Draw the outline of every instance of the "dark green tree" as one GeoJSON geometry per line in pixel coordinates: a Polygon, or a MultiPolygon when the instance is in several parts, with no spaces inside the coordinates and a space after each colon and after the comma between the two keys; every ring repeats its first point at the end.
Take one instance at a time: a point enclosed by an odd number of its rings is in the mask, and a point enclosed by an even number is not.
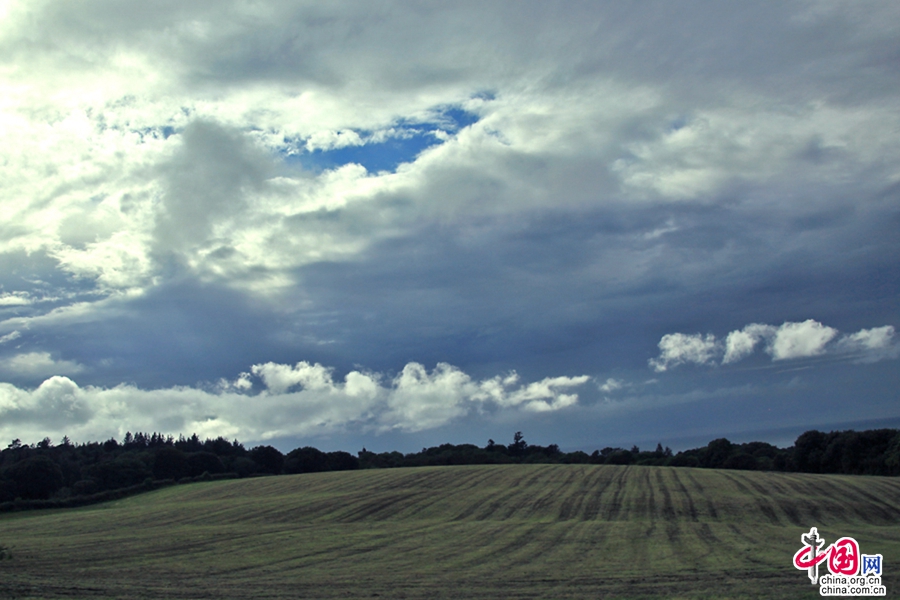
{"type": "Polygon", "coordinates": [[[225,467],[221,459],[214,453],[203,451],[188,454],[187,457],[188,470],[191,477],[201,476],[204,473],[215,474],[224,473],[225,467]]]}
{"type": "Polygon", "coordinates": [[[721,438],[711,441],[707,446],[706,451],[701,459],[702,466],[709,468],[725,468],[725,463],[732,454],[734,446],[730,441],[725,438],[721,438]]]}
{"type": "Polygon", "coordinates": [[[155,453],[152,472],[154,478],[159,480],[168,479],[178,480],[189,475],[189,467],[185,453],[173,447],[167,447],[159,448],[155,453]]]}
{"type": "Polygon", "coordinates": [[[8,469],[6,475],[15,483],[18,494],[24,499],[48,499],[62,486],[63,480],[62,470],[57,463],[47,457],[38,455],[28,458],[17,463],[8,469]]]}
{"type": "Polygon", "coordinates": [[[294,474],[325,471],[327,468],[327,458],[325,453],[313,447],[309,446],[293,450],[286,455],[283,466],[285,473],[294,474]]]}
{"type": "MultiPolygon", "coordinates": [[[[142,482],[151,475],[151,471],[145,462],[130,454],[126,454],[111,460],[104,460],[83,469],[82,473],[86,480],[94,481],[102,490],[110,490],[135,485],[142,482]]],[[[79,490],[87,490],[91,487],[87,482],[79,485],[79,490]]]]}
{"type": "Polygon", "coordinates": [[[274,447],[268,446],[257,446],[250,450],[249,456],[259,467],[261,472],[272,474],[281,474],[284,462],[284,455],[274,447]]]}
{"type": "Polygon", "coordinates": [[[816,473],[821,472],[822,459],[828,443],[828,436],[820,431],[814,430],[810,430],[800,435],[794,444],[793,459],[795,467],[798,471],[805,472],[816,473]]]}
{"type": "Polygon", "coordinates": [[[510,454],[516,457],[523,457],[528,446],[527,442],[524,439],[522,432],[516,432],[514,435],[514,439],[513,443],[509,445],[508,449],[510,454]]]}
{"type": "Polygon", "coordinates": [[[331,471],[354,470],[359,468],[360,462],[358,458],[344,451],[335,451],[327,453],[326,457],[328,470],[331,471]]]}

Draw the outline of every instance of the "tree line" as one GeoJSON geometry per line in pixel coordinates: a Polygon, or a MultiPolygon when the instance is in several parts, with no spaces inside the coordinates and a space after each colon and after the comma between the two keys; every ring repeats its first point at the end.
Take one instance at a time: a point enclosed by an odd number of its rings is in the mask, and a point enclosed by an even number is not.
{"type": "Polygon", "coordinates": [[[866,475],[900,475],[900,429],[879,429],[858,432],[852,430],[826,433],[814,430],[801,434],[792,447],[782,449],[764,442],[733,443],[722,437],[705,446],[676,453],[658,443],[653,451],[607,447],[589,454],[582,451],[562,452],[556,444],[545,446],[528,444],[518,431],[509,445],[489,440],[486,446],[445,444],[413,453],[359,451],[356,456],[344,451],[324,452],[312,447],[297,448],[285,454],[272,446],[262,445],[247,449],[237,440],[174,437],[156,433],[127,433],[121,443],[113,438],[106,441],[75,444],[65,437],[56,445],[48,438],[29,446],[16,439],[0,452],[0,511],[47,507],[68,507],[103,501],[178,483],[216,479],[361,469],[448,465],[538,463],[644,465],[866,475]]]}

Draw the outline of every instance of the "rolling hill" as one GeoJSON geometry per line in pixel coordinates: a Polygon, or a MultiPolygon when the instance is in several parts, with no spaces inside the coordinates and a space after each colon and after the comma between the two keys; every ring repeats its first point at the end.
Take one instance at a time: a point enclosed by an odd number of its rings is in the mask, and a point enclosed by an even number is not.
{"type": "Polygon", "coordinates": [[[894,478],[747,472],[659,467],[564,465],[506,465],[384,469],[221,481],[177,486],[106,504],[67,510],[0,515],[0,545],[10,548],[12,560],[0,560],[0,597],[9,598],[595,598],[812,598],[819,592],[790,562],[802,534],[815,525],[828,543],[842,536],[855,536],[864,552],[885,556],[885,582],[890,596],[900,582],[892,573],[900,552],[900,480],[894,478]]]}

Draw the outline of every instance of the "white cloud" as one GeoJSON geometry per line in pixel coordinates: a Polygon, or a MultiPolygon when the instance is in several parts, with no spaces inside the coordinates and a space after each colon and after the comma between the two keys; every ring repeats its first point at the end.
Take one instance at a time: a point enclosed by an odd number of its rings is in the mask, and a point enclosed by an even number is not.
{"type": "Polygon", "coordinates": [[[607,393],[613,392],[620,389],[624,386],[624,382],[613,378],[608,378],[605,383],[599,386],[600,390],[607,393]]]}
{"type": "Polygon", "coordinates": [[[0,337],[0,344],[6,343],[12,341],[21,337],[21,333],[17,330],[15,330],[7,334],[0,337]]]}
{"type": "Polygon", "coordinates": [[[650,359],[649,364],[658,372],[666,371],[670,367],[685,363],[712,364],[719,350],[719,346],[714,335],[710,334],[704,336],[700,334],[691,334],[676,333],[664,335],[659,342],[660,356],[654,359],[650,359]]]}
{"type": "Polygon", "coordinates": [[[48,352],[31,352],[14,355],[0,359],[0,373],[9,376],[41,377],[57,374],[74,374],[82,371],[84,367],[76,362],[64,360],[54,360],[48,352]]]}
{"type": "Polygon", "coordinates": [[[768,325],[754,324],[746,325],[743,330],[733,331],[727,335],[725,344],[726,348],[723,363],[728,363],[735,362],[751,354],[760,340],[774,332],[774,328],[768,325]]]}
{"type": "MultiPolygon", "coordinates": [[[[735,363],[751,355],[761,341],[765,343],[764,350],[775,361],[815,357],[827,354],[851,354],[862,362],[870,362],[899,357],[900,345],[892,345],[894,327],[889,325],[860,331],[837,339],[838,330],[811,319],[801,322],[786,322],[779,326],[755,323],[729,333],[725,340],[722,364],[735,363]]],[[[688,362],[700,364],[713,364],[723,352],[714,335],[708,333],[705,338],[697,334],[691,335],[676,333],[664,335],[659,344],[660,356],[649,361],[657,372],[665,371],[668,367],[688,362]]]]}
{"type": "MultiPolygon", "coordinates": [[[[76,11],[65,3],[12,2],[0,32],[0,47],[8,58],[0,75],[0,136],[17,142],[0,147],[0,208],[16,228],[0,237],[0,251],[43,251],[57,260],[58,271],[95,284],[102,293],[150,288],[166,280],[177,266],[196,279],[218,281],[271,299],[297,287],[297,269],[315,262],[355,260],[381,241],[402,236],[427,223],[459,222],[544,209],[562,211],[617,202],[712,202],[734,181],[821,181],[824,176],[845,180],[854,168],[869,174],[874,163],[897,152],[897,115],[891,104],[858,105],[788,97],[764,88],[749,90],[712,72],[689,93],[671,87],[676,77],[650,78],[611,37],[600,44],[593,23],[613,23],[617,33],[665,45],[666,31],[647,32],[644,20],[595,6],[554,13],[539,7],[513,15],[506,6],[442,7],[429,14],[359,5],[317,6],[272,2],[249,18],[242,3],[195,2],[162,10],[126,2],[116,12],[90,1],[76,11]],[[452,135],[398,172],[374,175],[357,165],[313,174],[281,160],[302,150],[345,148],[406,135],[398,123],[434,122],[446,106],[465,106],[482,120],[452,135]],[[824,169],[797,163],[812,139],[820,151],[849,157],[824,169]],[[541,43],[523,42],[522,31],[538,31],[541,43]],[[415,56],[416,69],[403,66],[415,56]]],[[[590,268],[601,284],[621,282],[654,266],[645,256],[619,248],[613,260],[598,260],[590,268]]],[[[661,244],[678,228],[670,221],[634,233],[634,239],[661,244]]],[[[31,302],[23,292],[0,295],[0,306],[31,302]]],[[[675,54],[672,65],[695,64],[675,54]]],[[[702,354],[671,359],[695,362],[702,354]]],[[[725,362],[739,359],[734,345],[725,362]]]]}
{"type": "Polygon", "coordinates": [[[825,353],[827,344],[839,333],[836,329],[825,326],[815,320],[809,319],[799,323],[785,323],[778,328],[767,350],[774,360],[781,360],[817,356],[825,353]]]}
{"type": "Polygon", "coordinates": [[[879,350],[889,347],[894,336],[895,330],[893,326],[883,326],[870,329],[863,329],[856,333],[844,336],[838,343],[841,347],[851,351],[856,351],[879,350]]]}
{"type": "Polygon", "coordinates": [[[582,385],[589,380],[589,376],[579,376],[577,377],[563,377],[547,378],[539,382],[532,383],[525,387],[514,391],[508,395],[506,404],[515,406],[522,405],[526,410],[538,412],[547,412],[576,404],[578,399],[577,394],[571,394],[563,393],[562,390],[582,385]]]}
{"type": "MultiPolygon", "coordinates": [[[[269,362],[252,366],[251,372],[261,378],[269,393],[276,394],[282,394],[295,385],[302,385],[304,389],[315,390],[334,389],[334,384],[332,380],[330,370],[319,364],[311,365],[307,362],[302,361],[293,366],[269,362]]],[[[247,380],[239,378],[239,383],[247,380]]]]}
{"type": "Polygon", "coordinates": [[[34,301],[27,292],[13,292],[9,293],[0,294],[0,306],[19,306],[32,304],[34,301]]]}
{"type": "Polygon", "coordinates": [[[383,428],[405,429],[413,431],[435,427],[461,416],[467,412],[466,402],[477,388],[468,375],[449,364],[439,363],[430,375],[422,364],[408,363],[394,381],[387,400],[388,411],[379,418],[383,428]]]}
{"type": "MultiPolygon", "coordinates": [[[[275,363],[257,364],[231,382],[223,381],[213,389],[185,387],[147,390],[124,384],[112,388],[80,387],[68,377],[52,376],[32,392],[6,383],[0,384],[0,437],[36,438],[69,436],[75,440],[104,439],[110,436],[120,437],[128,430],[179,432],[213,436],[237,437],[247,442],[278,437],[324,435],[353,427],[382,432],[392,430],[419,431],[443,426],[472,412],[491,406],[500,410],[553,411],[577,404],[578,396],[570,391],[588,381],[588,376],[550,378],[520,386],[514,373],[477,382],[452,364],[440,363],[430,372],[421,364],[409,362],[395,378],[384,384],[382,375],[352,371],[341,381],[334,381],[331,368],[302,361],[293,366],[275,363]],[[254,375],[264,388],[261,393],[251,394],[254,375]]],[[[20,362],[30,361],[44,368],[62,364],[43,356],[24,355],[20,362]]]]}
{"type": "Polygon", "coordinates": [[[895,359],[900,357],[900,343],[892,343],[896,329],[892,326],[883,326],[878,328],[863,329],[853,334],[846,335],[837,341],[837,347],[838,351],[854,355],[861,362],[874,362],[886,359],[895,359]]]}
{"type": "MultiPolygon", "coordinates": [[[[807,107],[799,112],[766,98],[749,96],[743,100],[735,98],[730,105],[711,108],[695,114],[686,122],[647,141],[630,143],[631,156],[614,162],[613,168],[620,176],[624,186],[635,195],[677,201],[713,198],[715,191],[736,180],[765,180],[782,176],[785,164],[792,163],[813,143],[817,153],[850,152],[866,161],[873,160],[879,151],[892,152],[896,146],[866,114],[822,104],[807,107]],[[751,103],[756,109],[748,110],[751,103]]],[[[839,172],[821,173],[821,177],[838,178],[839,172]]]]}

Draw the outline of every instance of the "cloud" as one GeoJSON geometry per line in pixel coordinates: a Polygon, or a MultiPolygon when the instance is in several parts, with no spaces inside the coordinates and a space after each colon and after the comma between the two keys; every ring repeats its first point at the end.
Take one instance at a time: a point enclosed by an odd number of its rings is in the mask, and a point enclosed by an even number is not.
{"type": "Polygon", "coordinates": [[[714,335],[710,334],[704,336],[700,334],[691,334],[675,333],[664,335],[659,342],[660,356],[654,359],[650,359],[649,364],[658,372],[664,372],[670,367],[676,366],[684,363],[711,364],[715,361],[716,354],[720,351],[714,335]]]}
{"type": "MultiPolygon", "coordinates": [[[[0,121],[17,145],[0,156],[8,198],[35,198],[34,206],[5,202],[18,231],[3,240],[9,249],[45,249],[59,260],[59,268],[108,290],[153,286],[171,274],[172,253],[193,276],[219,279],[264,295],[290,287],[296,267],[324,260],[356,260],[379,239],[411,233],[422,220],[460,221],[506,212],[525,220],[534,208],[570,209],[621,202],[716,203],[735,181],[820,181],[824,174],[845,177],[835,165],[815,169],[799,158],[810,146],[848,158],[839,163],[847,170],[896,151],[892,111],[876,104],[858,106],[784,98],[777,90],[736,88],[727,57],[775,68],[782,78],[809,71],[803,60],[769,62],[774,48],[752,37],[717,38],[714,43],[728,50],[704,57],[703,80],[697,80],[696,49],[628,12],[588,6],[558,14],[536,5],[514,18],[502,7],[446,7],[424,14],[359,7],[311,8],[276,2],[249,21],[238,4],[202,4],[152,15],[128,2],[114,18],[94,2],[77,11],[62,6],[17,4],[0,41],[16,65],[2,76],[9,92],[0,121]],[[440,125],[448,106],[462,107],[481,119],[406,166],[406,171],[380,177],[341,165],[314,175],[285,163],[298,150],[347,148],[404,135],[414,124],[440,125]],[[633,49],[598,35],[587,23],[604,23],[624,38],[645,39],[644,53],[665,47],[669,66],[694,84],[683,89],[636,58],[633,49]],[[541,31],[538,48],[523,42],[522,31],[541,31]],[[413,55],[417,69],[400,68],[413,55]],[[498,92],[480,93],[489,82],[498,92]],[[452,27],[462,20],[475,29],[452,27]]],[[[794,39],[799,33],[788,8],[775,15],[746,15],[760,20],[740,26],[794,39]]],[[[814,18],[799,29],[827,57],[839,51],[812,32],[829,22],[814,18]]],[[[864,47],[882,40],[858,14],[846,26],[866,33],[864,47]]],[[[652,226],[634,237],[659,242],[678,228],[652,226]]],[[[709,16],[685,19],[684,26],[706,32],[709,16]]],[[[840,77],[826,77],[809,83],[821,86],[840,77]]]]}
{"type": "Polygon", "coordinates": [[[624,382],[613,378],[608,378],[603,384],[598,386],[600,390],[604,392],[609,393],[616,391],[624,387],[624,382]]]}
{"type": "Polygon", "coordinates": [[[732,331],[728,334],[725,344],[726,348],[724,357],[722,362],[725,364],[738,361],[752,354],[758,342],[764,339],[771,339],[777,330],[776,328],[769,325],[757,324],[751,324],[746,326],[741,330],[732,331]]]}
{"type": "MultiPolygon", "coordinates": [[[[549,378],[521,385],[515,373],[478,381],[452,365],[440,363],[430,372],[421,364],[409,362],[395,378],[385,381],[384,375],[351,370],[341,381],[334,380],[332,368],[303,361],[292,366],[270,362],[255,365],[232,381],[222,381],[214,387],[179,387],[145,390],[125,383],[111,388],[80,386],[67,376],[53,376],[31,391],[0,383],[0,436],[35,437],[68,435],[77,441],[122,436],[126,430],[159,431],[233,437],[253,441],[289,436],[319,436],[351,429],[379,432],[396,431],[415,432],[444,426],[469,414],[488,410],[542,412],[559,410],[576,404],[579,396],[571,391],[589,380],[587,376],[549,378]]],[[[43,355],[22,355],[18,363],[36,364],[42,369],[61,364],[43,355]]]]}
{"type": "MultiPolygon", "coordinates": [[[[441,3],[419,11],[392,0],[376,3],[87,0],[78,3],[0,0],[0,90],[0,155],[0,337],[17,330],[40,350],[18,362],[40,374],[6,381],[34,386],[48,376],[78,373],[79,389],[139,381],[135,390],[173,390],[175,385],[231,377],[219,393],[263,405],[301,393],[306,413],[325,431],[347,422],[403,431],[484,410],[543,411],[574,402],[570,379],[520,383],[507,373],[591,373],[598,363],[629,382],[642,380],[648,334],[661,343],[648,368],[660,371],[723,363],[722,378],[753,357],[785,363],[825,357],[849,363],[891,359],[897,342],[883,327],[896,326],[897,236],[900,77],[897,2],[710,6],[705,2],[653,3],[651,10],[614,3],[570,3],[564,11],[549,3],[441,3]],[[430,366],[444,360],[459,369],[393,370],[414,358],[430,366]],[[858,320],[873,330],[833,334],[834,325],[858,320]],[[783,324],[784,315],[818,315],[818,321],[783,324]],[[358,363],[382,373],[353,372],[358,363]]],[[[239,422],[211,409],[196,426],[225,432],[239,422]]],[[[35,350],[4,336],[3,356],[35,350]]],[[[602,380],[592,394],[626,395],[602,380]]],[[[840,393],[856,399],[859,385],[847,382],[840,393]]]]}
{"type": "Polygon", "coordinates": [[[755,323],[729,333],[724,341],[724,350],[713,334],[708,334],[704,337],[699,334],[690,335],[679,333],[664,335],[659,344],[660,356],[648,362],[658,372],[664,371],[669,367],[685,363],[714,364],[721,358],[721,364],[735,363],[751,355],[760,342],[764,342],[764,350],[775,361],[815,357],[826,354],[841,355],[851,355],[860,362],[870,362],[899,357],[900,345],[891,345],[894,334],[894,327],[889,325],[860,331],[837,338],[838,330],[811,319],[801,322],[786,322],[779,326],[755,323]]]}
{"type": "Polygon", "coordinates": [[[884,326],[870,329],[863,329],[856,333],[843,336],[836,344],[837,350],[854,356],[861,362],[874,362],[886,359],[896,359],[900,354],[900,343],[892,343],[895,332],[894,326],[884,326]]]}
{"type": "Polygon", "coordinates": [[[785,323],[775,331],[775,334],[767,350],[774,360],[781,360],[817,356],[825,353],[826,344],[836,336],[838,331],[811,319],[798,323],[785,323]]]}
{"type": "Polygon", "coordinates": [[[0,306],[19,306],[32,304],[34,301],[27,292],[15,292],[11,293],[0,294],[0,306]]]}
{"type": "Polygon", "coordinates": [[[561,391],[565,389],[582,385],[588,381],[589,377],[585,375],[576,377],[561,377],[547,378],[539,382],[532,383],[509,394],[505,402],[507,406],[522,406],[526,410],[537,412],[547,412],[574,405],[578,400],[577,394],[568,394],[561,391]]]}
{"type": "MultiPolygon", "coordinates": [[[[278,395],[297,385],[301,385],[305,390],[316,390],[335,389],[330,370],[318,364],[312,365],[302,360],[294,366],[273,363],[271,362],[255,365],[251,368],[251,372],[261,378],[269,393],[278,395]]],[[[238,379],[239,385],[248,380],[242,377],[238,379]]]]}
{"type": "MultiPolygon", "coordinates": [[[[74,374],[83,371],[84,367],[76,362],[65,360],[54,360],[49,352],[31,352],[14,355],[0,359],[0,373],[7,376],[41,377],[53,374],[74,374]]],[[[19,336],[8,335],[4,337],[3,341],[8,341],[4,338],[14,339],[19,336]]]]}
{"type": "Polygon", "coordinates": [[[12,341],[21,337],[21,333],[16,329],[8,334],[0,336],[0,344],[6,343],[12,341]]]}
{"type": "Polygon", "coordinates": [[[837,335],[838,331],[811,319],[801,322],[787,322],[778,327],[761,324],[749,324],[741,330],[731,331],[725,341],[726,350],[722,362],[726,364],[738,361],[750,355],[761,340],[766,342],[765,351],[775,360],[781,360],[817,356],[825,353],[827,344],[837,335]]]}

